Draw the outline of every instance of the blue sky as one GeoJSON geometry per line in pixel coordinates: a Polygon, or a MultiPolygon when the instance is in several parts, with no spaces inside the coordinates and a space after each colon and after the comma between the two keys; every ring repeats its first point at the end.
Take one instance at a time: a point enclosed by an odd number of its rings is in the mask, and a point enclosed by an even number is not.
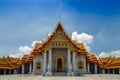
{"type": "Polygon", "coordinates": [[[57,24],[59,15],[61,15],[60,19],[67,32],[71,35],[73,31],[75,31],[79,34],[83,32],[91,35],[94,36],[93,42],[89,45],[91,49],[90,53],[95,53],[98,55],[102,52],[106,52],[119,51],[120,49],[120,1],[118,0],[68,0],[0,0],[0,56],[11,54],[19,53],[19,49],[17,49],[21,46],[26,46],[32,47],[31,45],[34,40],[38,40],[46,39],[48,33],[49,33],[53,30],[56,25],[57,24]]]}

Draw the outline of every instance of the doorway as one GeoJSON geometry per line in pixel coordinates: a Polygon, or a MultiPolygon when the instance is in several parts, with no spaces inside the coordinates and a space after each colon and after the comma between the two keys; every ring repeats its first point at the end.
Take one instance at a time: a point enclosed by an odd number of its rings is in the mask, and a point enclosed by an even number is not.
{"type": "Polygon", "coordinates": [[[63,59],[62,55],[58,55],[56,58],[56,72],[64,72],[64,57],[63,59]]]}

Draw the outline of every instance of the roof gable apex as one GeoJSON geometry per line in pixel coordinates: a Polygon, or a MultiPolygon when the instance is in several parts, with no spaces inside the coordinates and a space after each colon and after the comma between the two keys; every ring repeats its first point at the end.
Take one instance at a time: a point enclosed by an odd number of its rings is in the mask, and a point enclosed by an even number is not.
{"type": "Polygon", "coordinates": [[[68,41],[74,45],[74,48],[75,46],[77,50],[78,47],[77,46],[73,41],[70,36],[66,31],[62,25],[60,21],[58,23],[51,34],[49,35],[47,41],[46,39],[45,44],[44,42],[41,48],[45,47],[45,45],[51,41],[55,35],[55,34],[59,34],[59,32],[63,32],[62,33],[66,38],[68,41]]]}
{"type": "Polygon", "coordinates": [[[67,33],[62,24],[59,20],[58,23],[55,28],[53,32],[55,32],[59,30],[63,31],[63,32],[67,33]]]}

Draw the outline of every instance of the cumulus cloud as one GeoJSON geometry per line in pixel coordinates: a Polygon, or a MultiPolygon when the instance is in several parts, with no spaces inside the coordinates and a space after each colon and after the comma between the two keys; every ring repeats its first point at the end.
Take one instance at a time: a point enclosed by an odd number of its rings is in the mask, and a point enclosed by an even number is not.
{"type": "Polygon", "coordinates": [[[106,52],[101,52],[99,55],[99,57],[107,57],[111,56],[120,57],[120,50],[116,50],[118,51],[106,52]]]}
{"type": "Polygon", "coordinates": [[[30,53],[30,52],[32,49],[30,47],[26,46],[20,46],[19,49],[20,52],[25,53],[30,53]]]}
{"type": "MultiPolygon", "coordinates": [[[[15,54],[11,54],[8,56],[15,57],[21,57],[25,54],[30,54],[30,53],[32,50],[32,48],[28,46],[21,46],[18,48],[19,52],[20,53],[15,54]]],[[[31,46],[34,47],[35,43],[41,43],[41,41],[38,41],[36,40],[32,42],[31,46]]]]}
{"type": "Polygon", "coordinates": [[[38,41],[36,40],[32,42],[31,46],[32,46],[33,48],[36,43],[41,43],[43,41],[38,41]]]}
{"type": "Polygon", "coordinates": [[[20,58],[24,55],[20,53],[17,54],[11,54],[8,56],[16,58],[20,58]]]}
{"type": "Polygon", "coordinates": [[[84,33],[78,34],[77,32],[73,32],[72,35],[72,40],[74,40],[80,43],[82,43],[83,42],[87,50],[90,51],[90,47],[88,45],[93,42],[93,38],[95,38],[91,35],[83,32],[84,33]]]}
{"type": "MultiPolygon", "coordinates": [[[[12,54],[9,56],[14,57],[19,57],[24,55],[25,54],[30,54],[30,53],[32,50],[32,48],[28,46],[21,46],[18,48],[19,52],[18,54],[12,54]]],[[[32,46],[33,48],[36,43],[41,43],[41,41],[38,41],[36,40],[32,42],[31,46],[32,46]]]]}
{"type": "Polygon", "coordinates": [[[48,35],[49,37],[51,35],[51,31],[48,35]]]}
{"type": "Polygon", "coordinates": [[[91,50],[89,46],[86,46],[87,51],[90,52],[90,50],[91,50]]]}
{"type": "Polygon", "coordinates": [[[82,32],[84,33],[78,34],[77,32],[73,32],[72,35],[72,40],[75,40],[79,42],[79,43],[84,42],[88,43],[92,43],[93,39],[93,36],[89,34],[82,32]]]}
{"type": "Polygon", "coordinates": [[[35,44],[39,42],[37,41],[33,41],[31,45],[33,48],[35,44]]]}

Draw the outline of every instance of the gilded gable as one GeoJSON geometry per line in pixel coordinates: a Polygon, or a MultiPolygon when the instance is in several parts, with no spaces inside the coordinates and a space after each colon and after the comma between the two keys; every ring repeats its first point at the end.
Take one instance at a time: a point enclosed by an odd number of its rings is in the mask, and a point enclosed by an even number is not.
{"type": "Polygon", "coordinates": [[[73,50],[77,49],[75,45],[74,46],[74,42],[73,44],[72,41],[70,37],[67,33],[62,26],[62,25],[59,21],[58,24],[50,36],[49,36],[47,41],[43,49],[43,50],[47,49],[48,50],[50,48],[69,48],[73,50]]]}

